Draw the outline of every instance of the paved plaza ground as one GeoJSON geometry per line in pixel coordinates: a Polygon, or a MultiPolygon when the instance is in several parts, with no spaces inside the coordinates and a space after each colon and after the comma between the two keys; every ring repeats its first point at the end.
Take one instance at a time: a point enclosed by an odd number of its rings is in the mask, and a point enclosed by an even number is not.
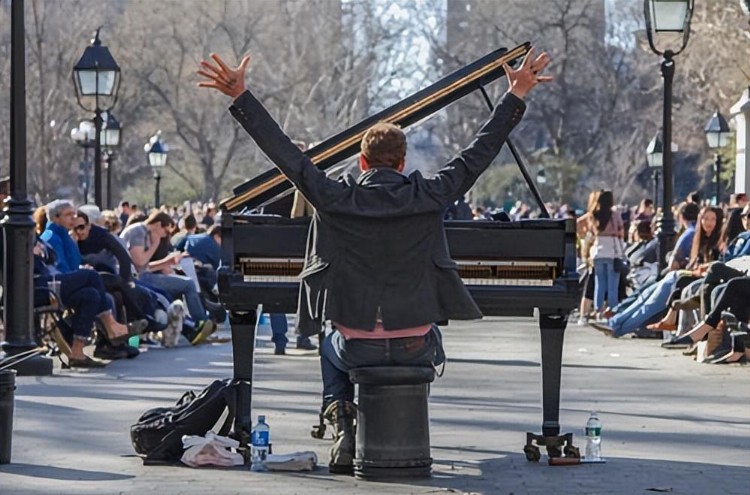
{"type": "Polygon", "coordinates": [[[429,480],[405,483],[373,483],[328,474],[325,465],[330,442],[311,438],[308,430],[317,419],[320,383],[318,361],[315,352],[274,356],[268,342],[261,342],[256,361],[254,415],[265,414],[271,427],[275,453],[316,450],[323,466],[311,473],[253,473],[244,468],[227,470],[144,466],[131,447],[128,428],[146,408],[170,405],[187,389],[200,389],[215,378],[231,377],[231,344],[214,344],[191,348],[149,350],[136,359],[114,362],[103,370],[79,371],[55,370],[55,376],[18,378],[12,465],[0,466],[0,494],[117,494],[121,493],[212,494],[252,493],[265,494],[638,494],[665,492],[676,494],[750,494],[750,366],[698,364],[677,351],[663,351],[654,340],[610,339],[589,328],[572,326],[567,330],[560,419],[564,430],[580,435],[590,411],[598,410],[603,423],[603,452],[608,464],[555,467],[526,461],[522,451],[526,430],[538,431],[541,422],[538,330],[533,320],[489,318],[479,322],[452,324],[443,331],[449,359],[445,375],[434,384],[430,401],[433,477],[429,480]]]}

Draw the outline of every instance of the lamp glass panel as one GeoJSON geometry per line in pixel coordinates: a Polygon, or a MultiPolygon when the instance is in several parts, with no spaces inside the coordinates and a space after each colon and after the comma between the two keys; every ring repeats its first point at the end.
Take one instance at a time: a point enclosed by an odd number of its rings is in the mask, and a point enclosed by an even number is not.
{"type": "Polygon", "coordinates": [[[654,30],[657,32],[683,32],[685,28],[685,22],[687,17],[688,5],[688,0],[652,0],[653,8],[653,18],[654,30]]]}
{"type": "Polygon", "coordinates": [[[102,146],[115,147],[119,145],[120,135],[120,129],[104,129],[101,133],[101,142],[100,140],[102,146]]]}
{"type": "Polygon", "coordinates": [[[98,73],[98,84],[99,82],[98,90],[100,96],[112,96],[114,92],[116,79],[116,71],[102,71],[98,73]]]}
{"type": "Polygon", "coordinates": [[[649,167],[655,168],[656,167],[662,167],[663,165],[663,153],[657,153],[652,153],[647,155],[647,159],[648,161],[649,167]]]}
{"type": "Polygon", "coordinates": [[[76,76],[78,83],[79,90],[82,96],[95,96],[97,90],[96,83],[97,75],[96,71],[90,70],[80,70],[76,72],[76,76]]]}
{"type": "Polygon", "coordinates": [[[707,140],[709,148],[714,149],[719,147],[720,145],[720,133],[718,132],[707,132],[706,135],[707,140]]]}
{"type": "Polygon", "coordinates": [[[729,135],[730,133],[726,132],[716,131],[709,131],[711,132],[706,132],[706,136],[709,148],[713,149],[722,148],[726,147],[728,145],[729,135]]]}
{"type": "Polygon", "coordinates": [[[148,156],[151,167],[161,167],[165,166],[167,158],[167,153],[161,153],[149,152],[148,156]]]}

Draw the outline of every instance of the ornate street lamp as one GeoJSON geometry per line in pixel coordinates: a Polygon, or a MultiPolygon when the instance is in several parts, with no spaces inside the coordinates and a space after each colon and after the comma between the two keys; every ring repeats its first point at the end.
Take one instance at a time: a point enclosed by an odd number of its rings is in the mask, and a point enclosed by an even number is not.
{"type": "Polygon", "coordinates": [[[79,166],[81,174],[80,178],[83,191],[84,204],[88,204],[88,193],[90,189],[90,174],[91,164],[89,160],[89,149],[94,148],[95,132],[94,124],[91,121],[85,120],[79,123],[78,127],[71,129],[70,136],[73,141],[84,150],[84,157],[79,166]]]}
{"type": "Polygon", "coordinates": [[[672,98],[672,86],[675,69],[674,56],[682,52],[687,45],[690,32],[690,22],[693,11],[693,0],[644,0],[644,14],[646,22],[646,29],[649,45],[653,52],[663,57],[661,65],[661,71],[664,82],[662,142],[663,182],[663,213],[658,235],[659,239],[659,264],[660,270],[666,267],[667,254],[671,248],[675,234],[675,221],[672,213],[673,193],[672,146],[672,120],[671,116],[672,98]],[[659,34],[674,34],[681,35],[680,47],[675,51],[668,49],[661,51],[656,47],[655,40],[659,34]]]}
{"type": "Polygon", "coordinates": [[[661,137],[661,131],[659,131],[650,142],[646,150],[648,165],[653,171],[652,176],[654,183],[654,192],[653,196],[654,200],[654,208],[656,209],[658,206],[659,180],[659,176],[663,166],[663,145],[661,137]]]}
{"type": "Polygon", "coordinates": [[[712,116],[705,128],[705,132],[709,149],[716,150],[714,163],[715,171],[716,197],[716,205],[719,206],[721,199],[721,167],[722,163],[720,150],[727,146],[731,132],[728,123],[722,114],[717,110],[712,116]]]}
{"type": "Polygon", "coordinates": [[[104,125],[101,135],[101,144],[106,150],[107,191],[106,204],[107,209],[112,209],[112,169],[116,156],[116,151],[120,144],[121,136],[121,127],[119,122],[111,111],[106,113],[106,117],[103,116],[104,125]]]}
{"type": "Polygon", "coordinates": [[[153,171],[155,182],[155,207],[160,208],[160,191],[161,169],[166,165],[168,154],[168,146],[161,139],[161,131],[159,130],[155,135],[150,138],[148,142],[144,146],[144,150],[147,156],[148,162],[153,171]]]}
{"type": "Polygon", "coordinates": [[[100,29],[97,29],[90,45],[85,50],[79,61],[73,68],[72,75],[77,99],[80,106],[87,111],[94,112],[95,139],[94,143],[94,171],[95,203],[102,209],[102,179],[101,174],[102,156],[101,135],[103,127],[103,121],[102,112],[110,110],[116,102],[120,83],[120,69],[106,46],[102,45],[99,35],[100,29]]]}
{"type": "Polygon", "coordinates": [[[53,360],[33,352],[38,348],[34,338],[33,311],[33,258],[32,249],[35,243],[34,224],[32,217],[32,206],[27,188],[26,133],[26,77],[24,0],[13,0],[10,4],[10,103],[9,122],[10,130],[9,177],[10,195],[5,200],[4,214],[1,222],[4,236],[4,253],[2,279],[4,291],[4,325],[6,336],[2,346],[6,354],[6,363],[20,375],[52,375],[53,360]]]}

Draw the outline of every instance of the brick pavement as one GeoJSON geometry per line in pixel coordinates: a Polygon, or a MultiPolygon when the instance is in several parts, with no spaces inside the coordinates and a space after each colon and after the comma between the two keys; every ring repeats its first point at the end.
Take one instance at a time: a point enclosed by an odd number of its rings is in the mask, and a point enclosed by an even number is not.
{"type": "MultiPolygon", "coordinates": [[[[170,404],[187,388],[200,388],[213,379],[231,375],[231,346],[223,343],[191,348],[149,350],[136,360],[115,362],[102,371],[57,371],[54,377],[18,379],[13,464],[0,467],[0,494],[216,493],[313,494],[434,494],[438,493],[525,494],[647,494],[666,489],[675,494],[750,494],[750,366],[703,366],[673,351],[661,351],[656,341],[607,338],[589,328],[568,328],[564,361],[561,419],[563,429],[579,435],[591,409],[599,411],[603,424],[603,452],[608,464],[558,467],[526,462],[521,450],[528,430],[540,427],[538,333],[531,319],[488,319],[481,322],[453,324],[444,331],[449,360],[445,376],[433,385],[430,408],[434,475],[430,480],[405,484],[360,482],[348,477],[330,476],[324,468],[308,474],[251,473],[245,469],[221,470],[142,466],[129,443],[128,426],[147,408],[170,404]]],[[[314,449],[324,464],[329,442],[311,439],[308,428],[316,419],[320,388],[317,358],[313,352],[274,357],[266,344],[257,357],[254,415],[266,413],[277,453],[314,449]]]]}

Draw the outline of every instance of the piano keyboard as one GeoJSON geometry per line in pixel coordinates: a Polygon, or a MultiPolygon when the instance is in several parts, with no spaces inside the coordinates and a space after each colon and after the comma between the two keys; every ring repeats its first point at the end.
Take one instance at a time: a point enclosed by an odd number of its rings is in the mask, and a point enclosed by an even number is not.
{"type": "MultiPolygon", "coordinates": [[[[459,273],[465,285],[490,286],[519,286],[552,287],[557,274],[557,262],[533,261],[499,261],[477,260],[457,260],[457,264],[459,273]]],[[[299,283],[298,274],[302,271],[303,261],[299,259],[265,258],[240,258],[240,266],[244,281],[251,283],[299,283]]]]}

